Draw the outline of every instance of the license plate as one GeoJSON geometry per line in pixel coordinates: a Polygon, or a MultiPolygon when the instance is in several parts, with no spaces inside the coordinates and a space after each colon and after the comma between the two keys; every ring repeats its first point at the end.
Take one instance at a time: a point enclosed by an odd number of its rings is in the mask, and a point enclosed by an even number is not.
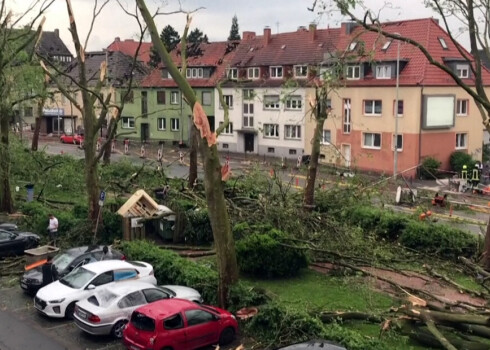
{"type": "Polygon", "coordinates": [[[28,289],[27,284],[23,282],[20,283],[22,289],[28,289]]]}
{"type": "Polygon", "coordinates": [[[136,346],[132,345],[130,345],[130,350],[140,350],[140,348],[136,346]]]}

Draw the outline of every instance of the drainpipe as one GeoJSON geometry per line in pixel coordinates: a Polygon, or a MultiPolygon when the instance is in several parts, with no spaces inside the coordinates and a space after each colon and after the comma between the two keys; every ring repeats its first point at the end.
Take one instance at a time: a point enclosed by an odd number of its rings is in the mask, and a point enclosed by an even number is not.
{"type": "MultiPolygon", "coordinates": [[[[420,99],[421,103],[420,110],[419,131],[419,137],[418,164],[421,164],[421,160],[422,134],[423,112],[424,110],[424,86],[421,86],[421,90],[420,99]]],[[[417,168],[417,174],[421,173],[420,172],[420,168],[417,168]]]]}

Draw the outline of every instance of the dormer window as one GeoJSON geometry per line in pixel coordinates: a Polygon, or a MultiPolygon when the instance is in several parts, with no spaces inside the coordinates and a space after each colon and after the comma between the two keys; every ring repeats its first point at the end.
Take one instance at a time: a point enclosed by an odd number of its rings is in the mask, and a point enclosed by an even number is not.
{"type": "Polygon", "coordinates": [[[444,50],[448,50],[448,47],[446,42],[444,38],[440,37],[438,39],[441,45],[444,50]]]}
{"type": "Polygon", "coordinates": [[[376,79],[390,79],[391,77],[391,66],[389,65],[379,65],[377,66],[376,67],[376,79]]]}
{"type": "Polygon", "coordinates": [[[203,78],[203,68],[187,68],[186,71],[186,78],[191,79],[189,78],[195,79],[199,78],[203,78]]]}
{"type": "Polygon", "coordinates": [[[308,69],[307,65],[295,65],[294,68],[294,76],[297,78],[302,78],[307,77],[308,71],[308,69]]]}
{"type": "Polygon", "coordinates": [[[258,67],[250,67],[252,68],[248,68],[247,73],[248,79],[259,79],[260,77],[260,68],[258,67]]]}
{"type": "Polygon", "coordinates": [[[274,67],[270,67],[270,77],[273,78],[282,78],[283,76],[283,67],[281,66],[272,66],[274,67]]]}
{"type": "Polygon", "coordinates": [[[352,42],[349,45],[349,46],[348,50],[350,51],[354,51],[356,47],[358,42],[356,41],[352,42]]]}
{"type": "Polygon", "coordinates": [[[469,78],[469,65],[467,64],[457,64],[456,67],[456,73],[459,78],[469,78]]]}
{"type": "Polygon", "coordinates": [[[227,69],[227,78],[231,80],[237,80],[238,78],[238,69],[236,68],[231,68],[227,69]]]}
{"type": "Polygon", "coordinates": [[[392,41],[391,40],[386,42],[385,43],[382,48],[383,51],[387,51],[390,46],[392,41]]]}
{"type": "Polygon", "coordinates": [[[351,80],[356,80],[360,79],[360,73],[361,69],[360,65],[350,65],[352,66],[347,66],[346,71],[346,79],[351,80]]]}

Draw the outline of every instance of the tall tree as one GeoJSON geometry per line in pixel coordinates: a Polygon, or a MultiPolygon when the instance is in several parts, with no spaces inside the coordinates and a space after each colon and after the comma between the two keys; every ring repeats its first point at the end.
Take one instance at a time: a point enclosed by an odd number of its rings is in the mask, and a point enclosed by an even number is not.
{"type": "MultiPolygon", "coordinates": [[[[234,241],[231,231],[231,226],[224,194],[224,187],[222,175],[222,169],[216,144],[216,138],[229,123],[227,110],[225,107],[225,121],[217,130],[215,134],[210,131],[206,116],[191,86],[185,78],[185,69],[179,70],[160,39],[152,16],[147,8],[144,0],[136,0],[138,7],[148,27],[154,45],[161,57],[170,74],[182,92],[187,102],[193,111],[193,123],[200,128],[199,146],[204,168],[204,182],[207,205],[217,253],[219,280],[218,297],[220,306],[224,307],[227,303],[229,289],[238,279],[238,269],[234,241]]],[[[225,106],[221,90],[219,89],[220,99],[225,106]]],[[[191,19],[188,19],[188,26],[191,19]]]]}
{"type": "MultiPolygon", "coordinates": [[[[168,51],[169,52],[175,49],[181,40],[179,33],[170,25],[166,25],[162,30],[160,34],[160,38],[168,51]]],[[[150,60],[149,65],[155,68],[161,60],[155,48],[152,46],[150,54],[150,60]]]]}
{"type": "Polygon", "coordinates": [[[197,28],[196,28],[190,32],[187,38],[187,42],[192,45],[193,44],[208,43],[208,37],[201,31],[197,28]]]}
{"type": "MultiPolygon", "coordinates": [[[[442,19],[442,24],[460,55],[469,65],[473,79],[469,82],[460,78],[457,73],[439,59],[433,56],[429,50],[421,43],[411,38],[384,30],[379,19],[379,13],[366,8],[364,16],[357,16],[354,9],[361,2],[357,0],[327,0],[319,2],[313,0],[312,10],[329,8],[332,3],[343,15],[347,16],[366,30],[377,33],[393,40],[400,40],[417,48],[423,53],[431,65],[433,65],[449,76],[452,80],[473,98],[480,113],[484,128],[490,132],[490,101],[484,86],[489,83],[484,81],[483,76],[484,69],[481,54],[490,60],[489,30],[490,26],[490,8],[488,0],[423,0],[424,4],[435,11],[442,19]],[[461,46],[452,33],[449,23],[450,18],[459,21],[461,27],[468,37],[470,45],[470,56],[461,46]]],[[[490,270],[490,216],[485,239],[485,268],[490,270]]]]}
{"type": "Polygon", "coordinates": [[[236,15],[234,15],[234,17],[232,19],[232,23],[229,36],[227,40],[230,41],[241,40],[240,34],[239,33],[239,29],[238,20],[236,15]]]}
{"type": "Polygon", "coordinates": [[[29,81],[38,77],[38,82],[43,80],[43,72],[37,68],[32,69],[33,53],[42,33],[42,26],[44,22],[43,14],[54,1],[34,1],[24,13],[16,17],[8,7],[9,1],[3,0],[0,3],[0,212],[13,212],[14,208],[11,190],[10,173],[9,131],[14,120],[14,109],[23,101],[31,99],[30,94],[26,95],[26,91],[31,88],[29,81]],[[27,17],[34,18],[22,29],[16,29],[15,25],[27,17]],[[32,30],[37,24],[37,31],[32,30]]]}

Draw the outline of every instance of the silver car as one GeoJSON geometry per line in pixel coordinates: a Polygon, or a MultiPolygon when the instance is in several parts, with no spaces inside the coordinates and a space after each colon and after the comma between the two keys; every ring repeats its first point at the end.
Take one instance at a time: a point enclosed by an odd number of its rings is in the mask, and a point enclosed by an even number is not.
{"type": "Polygon", "coordinates": [[[74,318],[76,325],[82,330],[90,334],[97,335],[106,335],[110,334],[116,338],[122,338],[124,328],[134,310],[140,306],[162,299],[175,298],[185,299],[200,303],[203,301],[198,291],[189,287],[168,285],[158,287],[146,282],[127,282],[127,283],[109,287],[101,290],[87,299],[77,302],[75,309],[74,318]]]}

